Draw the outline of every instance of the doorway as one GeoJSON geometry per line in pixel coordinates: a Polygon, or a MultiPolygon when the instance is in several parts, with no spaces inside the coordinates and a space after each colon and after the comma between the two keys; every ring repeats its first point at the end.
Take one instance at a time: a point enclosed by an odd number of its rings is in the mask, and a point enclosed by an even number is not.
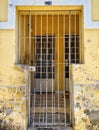
{"type": "Polygon", "coordinates": [[[72,97],[72,93],[70,83],[71,85],[71,70],[70,66],[72,63],[76,63],[74,64],[80,63],[80,44],[81,40],[80,19],[81,10],[63,10],[65,11],[56,10],[44,11],[46,10],[39,11],[35,10],[35,11],[30,10],[32,11],[20,11],[19,14],[19,37],[18,52],[19,62],[24,65],[26,65],[31,69],[28,69],[28,100],[29,100],[28,104],[29,126],[36,128],[36,127],[40,128],[44,128],[65,127],[72,124],[72,113],[71,111],[72,107],[71,103],[72,97]]]}

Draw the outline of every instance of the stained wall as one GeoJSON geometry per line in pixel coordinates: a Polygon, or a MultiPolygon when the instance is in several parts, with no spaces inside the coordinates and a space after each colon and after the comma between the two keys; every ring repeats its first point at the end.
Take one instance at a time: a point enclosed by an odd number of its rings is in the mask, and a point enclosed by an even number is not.
{"type": "MultiPolygon", "coordinates": [[[[72,77],[73,99],[73,105],[72,103],[73,109],[73,126],[74,130],[98,130],[99,126],[99,116],[98,118],[99,112],[99,57],[99,22],[93,22],[91,19],[91,2],[88,0],[83,0],[79,1],[77,0],[74,1],[70,0],[67,4],[64,0],[62,4],[60,0],[58,3],[54,1],[53,2],[54,5],[83,5],[84,7],[84,43],[83,41],[84,47],[84,63],[82,64],[76,64],[78,65],[73,64],[71,65],[72,69],[72,77]]],[[[15,32],[16,32],[15,23],[15,6],[18,5],[23,4],[21,0],[20,2],[15,0],[16,1],[11,1],[13,6],[9,6],[8,10],[9,14],[8,22],[0,22],[0,129],[3,130],[26,130],[27,128],[27,117],[26,92],[26,75],[25,71],[24,71],[17,66],[15,64],[16,37],[15,32]]],[[[37,5],[40,3],[37,0],[33,2],[29,0],[29,1],[24,0],[24,4],[27,5],[37,5]]],[[[43,1],[39,4],[44,5],[44,1],[43,1]]]]}

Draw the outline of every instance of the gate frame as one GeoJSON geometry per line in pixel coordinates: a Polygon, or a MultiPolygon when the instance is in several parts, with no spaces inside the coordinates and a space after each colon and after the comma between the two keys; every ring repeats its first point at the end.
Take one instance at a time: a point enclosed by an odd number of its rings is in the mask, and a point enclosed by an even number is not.
{"type": "MultiPolygon", "coordinates": [[[[16,40],[15,49],[16,47],[15,52],[15,65],[16,65],[20,68],[25,71],[26,78],[25,83],[26,81],[26,116],[27,114],[26,119],[26,130],[29,128],[29,102],[30,104],[29,97],[29,72],[34,70],[31,66],[27,65],[24,65],[20,64],[20,62],[18,56],[18,41],[19,33],[18,28],[19,12],[22,11],[55,11],[55,10],[59,11],[62,10],[60,11],[76,10],[74,11],[80,10],[81,12],[80,18],[81,20],[81,25],[80,23],[81,31],[81,35],[80,33],[81,37],[80,42],[81,43],[80,48],[80,62],[81,64],[84,63],[84,36],[83,31],[84,33],[84,21],[82,20],[84,20],[83,16],[84,18],[83,11],[83,6],[81,5],[75,5],[71,6],[16,6],[16,28],[15,32],[16,40]]],[[[70,94],[71,94],[70,99],[71,111],[70,109],[71,113],[71,122],[73,128],[74,126],[74,97],[73,93],[74,93],[73,87],[73,83],[72,68],[72,64],[70,64],[70,76],[69,80],[70,94]]]]}

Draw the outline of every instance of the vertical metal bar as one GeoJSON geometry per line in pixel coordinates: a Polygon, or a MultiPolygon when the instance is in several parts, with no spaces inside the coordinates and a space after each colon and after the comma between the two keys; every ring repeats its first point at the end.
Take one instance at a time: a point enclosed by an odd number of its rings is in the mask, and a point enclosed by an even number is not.
{"type": "Polygon", "coordinates": [[[75,54],[74,58],[75,56],[75,64],[76,62],[76,35],[77,37],[76,32],[76,11],[74,16],[75,18],[74,19],[75,23],[74,21],[75,26],[74,24],[75,29],[74,27],[75,31],[74,29],[75,35],[74,33],[75,38],[75,42],[74,40],[75,45],[74,48],[75,46],[74,56],[75,54]]]}
{"type": "MultiPolygon", "coordinates": [[[[66,66],[65,61],[65,21],[66,23],[65,18],[65,13],[63,16],[63,36],[64,40],[63,44],[64,52],[63,50],[64,62],[64,68],[66,66]]],[[[65,85],[66,87],[65,80],[65,73],[63,73],[64,87],[64,110],[65,124],[65,128],[66,126],[66,98],[65,95],[66,97],[65,92],[65,87],[66,89],[65,85]]]]}
{"type": "Polygon", "coordinates": [[[57,26],[58,29],[58,124],[60,120],[60,103],[59,99],[60,101],[59,97],[60,99],[59,92],[59,86],[60,88],[59,79],[59,64],[60,66],[59,59],[60,51],[59,50],[60,49],[59,46],[60,41],[59,43],[60,37],[59,30],[60,32],[59,27],[59,23],[60,25],[59,20],[59,13],[58,16],[58,28],[57,26]]]}
{"type": "Polygon", "coordinates": [[[52,15],[52,128],[53,126],[53,91],[54,93],[53,86],[53,80],[54,76],[53,67],[54,57],[54,53],[53,55],[54,51],[53,53],[54,40],[53,42],[54,34],[54,28],[53,30],[54,25],[54,21],[53,14],[52,15]]]}
{"type": "Polygon", "coordinates": [[[79,39],[79,61],[81,64],[82,56],[82,46],[81,41],[82,43],[81,38],[82,38],[81,35],[82,30],[82,26],[81,13],[83,12],[79,12],[79,22],[78,20],[79,24],[79,35],[78,33],[79,39]]]}
{"type": "MultiPolygon", "coordinates": [[[[31,107],[33,111],[33,113],[30,114],[32,115],[32,124],[34,128],[34,119],[35,117],[34,117],[34,94],[31,94],[31,107]]],[[[32,77],[33,78],[33,77],[32,77]]],[[[33,79],[32,80],[33,80],[33,79]]]]}
{"type": "MultiPolygon", "coordinates": [[[[42,76],[42,43],[43,45],[42,40],[42,14],[39,16],[41,17],[40,21],[41,33],[40,40],[41,38],[41,46],[40,59],[40,111],[42,108],[42,103],[41,105],[42,101],[42,82],[41,84],[42,76]]],[[[42,116],[41,115],[41,111],[39,114],[39,123],[40,125],[40,121],[42,116]]]]}
{"type": "Polygon", "coordinates": [[[55,94],[54,96],[54,109],[53,114],[54,112],[54,119],[53,117],[54,123],[55,126],[55,94]]]}
{"type": "Polygon", "coordinates": [[[30,114],[30,106],[31,96],[30,92],[31,94],[31,88],[30,90],[31,86],[31,73],[28,69],[29,81],[29,109],[28,107],[29,111],[29,126],[30,124],[30,119],[31,121],[30,114]]]}
{"type": "Polygon", "coordinates": [[[70,74],[71,70],[70,72],[71,66],[70,68],[71,60],[71,11],[69,11],[69,92],[70,102],[69,100],[70,104],[70,123],[71,121],[71,95],[70,86],[71,88],[70,83],[70,77],[71,79],[70,74]]]}
{"type": "Polygon", "coordinates": [[[42,121],[43,119],[43,126],[44,124],[44,120],[45,108],[44,110],[45,106],[45,103],[44,105],[45,101],[45,95],[43,95],[42,105],[43,107],[43,116],[42,114],[43,118],[42,121]]]}
{"type": "MultiPolygon", "coordinates": [[[[33,48],[35,52],[35,56],[34,57],[35,57],[35,59],[34,59],[34,64],[36,68],[36,42],[37,42],[37,38],[36,35],[37,35],[37,15],[35,14],[35,35],[34,36],[35,36],[35,45],[34,45],[34,48],[33,48]],[[35,49],[34,48],[35,48],[35,49]]],[[[34,123],[35,123],[35,108],[36,106],[35,106],[35,102],[36,102],[36,91],[35,91],[35,87],[36,87],[35,84],[36,81],[34,81],[34,86],[33,87],[34,87],[34,112],[33,113],[34,113],[34,118],[33,118],[33,126],[35,125],[34,123]]],[[[35,74],[34,74],[34,78],[35,78],[35,74]]],[[[35,80],[35,79],[34,80],[35,80]]]]}
{"type": "Polygon", "coordinates": [[[48,14],[46,14],[46,41],[47,39],[46,44],[46,128],[47,126],[47,112],[48,114],[47,109],[47,105],[48,107],[47,101],[48,99],[47,98],[48,94],[47,96],[48,88],[48,14]]]}
{"type": "Polygon", "coordinates": [[[69,64],[71,64],[71,11],[69,11],[69,64]]]}
{"type": "Polygon", "coordinates": [[[29,73],[28,66],[25,67],[26,77],[26,82],[27,80],[26,85],[26,102],[27,106],[28,120],[28,125],[30,125],[30,99],[29,86],[29,73]]]}
{"type": "Polygon", "coordinates": [[[44,125],[44,120],[45,108],[44,110],[45,106],[45,95],[43,95],[43,123],[44,125]]]}
{"type": "Polygon", "coordinates": [[[19,47],[18,56],[18,60],[20,64],[21,62],[21,41],[20,43],[21,37],[21,14],[19,12],[19,47]]]}
{"type": "Polygon", "coordinates": [[[31,10],[29,13],[29,65],[31,65],[31,10]]]}
{"type": "MultiPolygon", "coordinates": [[[[29,14],[29,55],[31,54],[31,50],[30,52],[31,46],[31,11],[29,14]]],[[[31,88],[30,90],[31,86],[31,72],[29,72],[29,104],[30,104],[31,98],[31,88]]],[[[30,121],[30,105],[29,106],[29,121],[30,121]]],[[[30,122],[29,122],[29,123],[30,123],[30,122]]]]}
{"type": "Polygon", "coordinates": [[[26,42],[25,37],[25,32],[26,28],[25,30],[25,25],[26,17],[24,13],[24,54],[23,53],[24,57],[23,56],[24,60],[23,58],[24,61],[23,61],[25,65],[25,49],[26,45],[25,44],[26,44],[25,40],[26,42]]]}

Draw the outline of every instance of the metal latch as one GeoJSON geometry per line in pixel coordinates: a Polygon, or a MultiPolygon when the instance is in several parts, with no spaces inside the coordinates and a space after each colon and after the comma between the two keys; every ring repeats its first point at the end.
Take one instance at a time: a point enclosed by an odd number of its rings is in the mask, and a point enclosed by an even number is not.
{"type": "Polygon", "coordinates": [[[35,72],[36,71],[36,67],[34,66],[29,66],[29,71],[35,72]]]}

